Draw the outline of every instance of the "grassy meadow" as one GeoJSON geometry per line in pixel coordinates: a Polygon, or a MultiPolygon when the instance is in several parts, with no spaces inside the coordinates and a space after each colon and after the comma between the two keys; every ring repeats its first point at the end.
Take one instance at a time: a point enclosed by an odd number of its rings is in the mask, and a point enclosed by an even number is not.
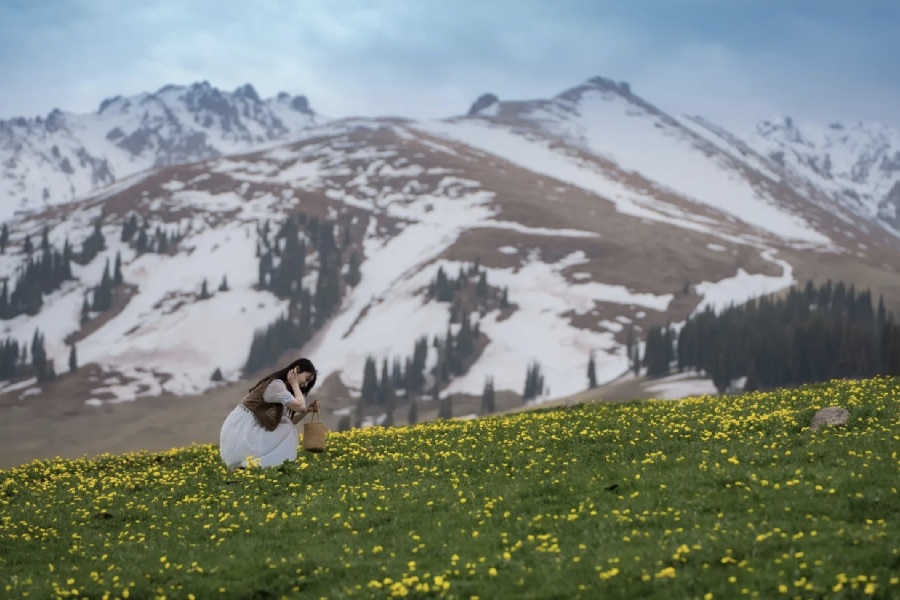
{"type": "Polygon", "coordinates": [[[435,598],[900,598],[900,380],[878,379],[827,383],[793,390],[680,400],[584,404],[467,421],[441,421],[409,427],[359,429],[329,436],[327,451],[276,468],[226,472],[214,445],[80,460],[37,461],[0,472],[0,596],[14,598],[373,598],[392,597],[435,598]],[[811,432],[807,427],[815,410],[828,405],[841,405],[852,413],[849,425],[811,432]]]}

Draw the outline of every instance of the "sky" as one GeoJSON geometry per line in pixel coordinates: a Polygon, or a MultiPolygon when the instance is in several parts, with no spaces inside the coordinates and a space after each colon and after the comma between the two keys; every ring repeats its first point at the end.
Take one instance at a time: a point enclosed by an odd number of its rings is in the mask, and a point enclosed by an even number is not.
{"type": "Polygon", "coordinates": [[[629,83],[633,92],[670,113],[700,115],[738,133],[775,114],[787,114],[802,122],[876,121],[900,128],[900,35],[900,2],[885,0],[258,0],[149,0],[125,3],[118,0],[0,0],[0,118],[45,116],[53,107],[74,113],[94,112],[104,98],[154,91],[168,84],[186,85],[203,80],[228,91],[250,82],[264,98],[282,91],[307,95],[314,110],[328,117],[400,115],[415,118],[440,118],[464,113],[480,94],[491,91],[503,100],[549,98],[596,75],[629,83]]]}

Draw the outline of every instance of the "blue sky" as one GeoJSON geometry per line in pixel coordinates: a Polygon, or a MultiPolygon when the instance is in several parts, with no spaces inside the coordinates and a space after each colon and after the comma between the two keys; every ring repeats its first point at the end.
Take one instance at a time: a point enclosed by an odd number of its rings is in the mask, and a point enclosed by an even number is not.
{"type": "Polygon", "coordinates": [[[597,74],[630,83],[634,92],[671,113],[698,114],[739,131],[776,112],[823,123],[838,120],[880,121],[900,128],[900,2],[885,0],[299,0],[0,0],[0,118],[43,115],[55,107],[72,112],[93,112],[104,98],[156,90],[169,83],[186,84],[202,80],[229,91],[249,81],[264,98],[282,91],[307,95],[314,109],[328,116],[393,115],[427,118],[462,114],[479,94],[490,91],[505,99],[548,98],[597,74]]]}

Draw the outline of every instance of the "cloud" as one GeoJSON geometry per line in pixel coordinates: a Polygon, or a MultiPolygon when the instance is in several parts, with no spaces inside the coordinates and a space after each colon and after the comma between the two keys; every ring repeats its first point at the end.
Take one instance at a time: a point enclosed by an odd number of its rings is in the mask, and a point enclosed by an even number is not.
{"type": "Polygon", "coordinates": [[[241,0],[150,0],[126,6],[112,0],[76,0],[47,3],[7,0],[0,4],[0,78],[9,92],[0,97],[0,117],[43,114],[56,107],[75,112],[95,111],[102,98],[151,91],[170,83],[183,84],[204,80],[228,90],[250,82],[266,97],[281,91],[307,94],[314,109],[329,116],[400,114],[413,117],[440,117],[464,112],[478,95],[489,90],[506,99],[550,97],[596,74],[631,82],[636,92],[667,110],[702,114],[724,125],[751,123],[774,111],[837,119],[868,118],[900,124],[895,108],[900,92],[900,72],[894,59],[900,48],[890,26],[900,14],[887,3],[852,4],[822,1],[728,3],[694,0],[676,3],[653,0],[622,2],[513,0],[433,2],[410,0],[379,2],[359,0],[258,0],[250,4],[241,0]]]}

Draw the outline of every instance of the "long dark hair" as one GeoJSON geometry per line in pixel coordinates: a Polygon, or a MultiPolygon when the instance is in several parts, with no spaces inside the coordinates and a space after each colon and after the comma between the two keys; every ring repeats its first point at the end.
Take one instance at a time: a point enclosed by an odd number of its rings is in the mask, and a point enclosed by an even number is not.
{"type": "Polygon", "coordinates": [[[301,385],[301,390],[305,397],[314,386],[317,378],[317,372],[312,362],[306,358],[301,358],[294,361],[287,366],[268,375],[259,380],[255,385],[250,388],[250,392],[264,382],[279,379],[288,385],[287,378],[287,373],[297,366],[301,373],[306,372],[312,375],[305,385],[301,385]]]}

